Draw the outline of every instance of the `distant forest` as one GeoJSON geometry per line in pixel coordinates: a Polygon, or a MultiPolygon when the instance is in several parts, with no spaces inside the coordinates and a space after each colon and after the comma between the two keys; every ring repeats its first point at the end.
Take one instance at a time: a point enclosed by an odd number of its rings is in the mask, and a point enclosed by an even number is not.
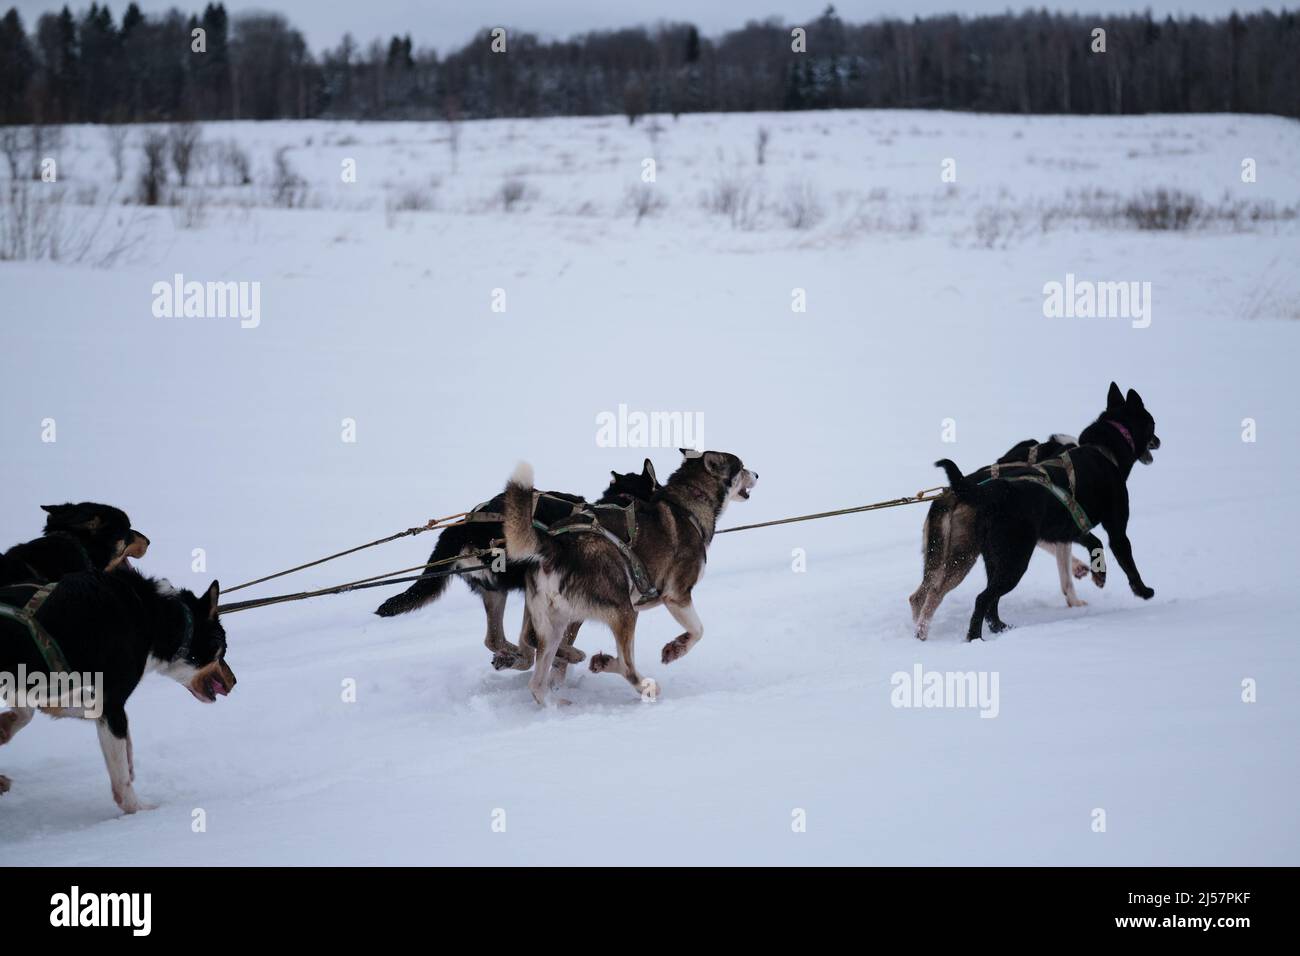
{"type": "Polygon", "coordinates": [[[1300,14],[1261,12],[1218,19],[1064,15],[1039,12],[974,17],[944,16],[854,24],[843,22],[832,8],[805,24],[758,21],[711,39],[686,22],[588,33],[559,41],[506,29],[506,53],[493,52],[489,27],[448,56],[413,47],[409,35],[359,46],[349,34],[334,48],[315,55],[286,17],[265,12],[229,16],[222,4],[210,4],[199,14],[146,15],[132,2],[117,21],[107,5],[44,14],[28,29],[14,8],[0,20],[0,124],[304,118],[465,118],[664,113],[851,108],[916,108],[1018,113],[1248,112],[1300,116],[1300,14]],[[806,30],[806,52],[793,52],[791,30],[798,25],[806,30]],[[1092,32],[1105,29],[1105,53],[1094,52],[1092,32]],[[192,51],[193,30],[204,30],[205,52],[192,51]]]}

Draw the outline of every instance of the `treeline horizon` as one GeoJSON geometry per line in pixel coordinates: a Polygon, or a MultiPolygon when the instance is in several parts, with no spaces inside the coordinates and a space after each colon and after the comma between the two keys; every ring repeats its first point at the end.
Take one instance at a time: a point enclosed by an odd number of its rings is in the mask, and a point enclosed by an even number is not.
{"type": "Polygon", "coordinates": [[[13,7],[0,20],[0,125],[253,119],[450,119],[582,115],[716,112],[875,108],[938,109],[1006,113],[1111,114],[1202,112],[1268,113],[1300,118],[1300,14],[1262,12],[1212,19],[1143,14],[1090,16],[1032,11],[971,17],[953,15],[847,24],[831,8],[808,22],[754,21],[710,39],[688,22],[590,32],[561,41],[505,27],[505,52],[494,52],[491,27],[448,55],[413,47],[409,34],[359,46],[349,32],[336,46],[313,56],[300,32],[280,14],[251,12],[230,16],[220,2],[188,15],[175,8],[149,16],[131,2],[118,22],[107,5],[94,4],[76,15],[67,7],[39,16],[29,32],[13,7]],[[792,51],[793,28],[806,31],[805,52],[792,51]],[[203,30],[204,52],[192,50],[194,30],[203,30]],[[1094,51],[1097,28],[1105,30],[1105,52],[1094,51]]]}

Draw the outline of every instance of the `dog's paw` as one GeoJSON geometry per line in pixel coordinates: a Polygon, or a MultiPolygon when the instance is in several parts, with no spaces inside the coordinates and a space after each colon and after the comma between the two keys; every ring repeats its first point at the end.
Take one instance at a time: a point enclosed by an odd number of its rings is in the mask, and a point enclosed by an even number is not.
{"type": "Polygon", "coordinates": [[[508,651],[498,651],[493,655],[492,662],[492,666],[495,670],[514,669],[521,659],[519,654],[508,651]]]}
{"type": "Polygon", "coordinates": [[[558,707],[570,706],[572,702],[562,697],[558,697],[553,694],[548,695],[544,690],[537,689],[533,689],[532,694],[537,704],[542,707],[549,707],[553,706],[558,707]]]}
{"type": "Polygon", "coordinates": [[[1106,572],[1102,571],[1093,571],[1091,574],[1092,580],[1095,586],[1099,588],[1104,588],[1106,581],[1106,572]]]}
{"type": "Polygon", "coordinates": [[[1155,593],[1154,589],[1144,586],[1133,588],[1133,593],[1140,598],[1144,600],[1148,600],[1154,597],[1155,593]]]}
{"type": "Polygon", "coordinates": [[[561,660],[565,663],[575,664],[580,663],[585,660],[587,655],[581,650],[571,646],[563,645],[557,651],[557,660],[561,660]]]}
{"type": "Polygon", "coordinates": [[[11,788],[11,779],[0,774],[0,794],[7,793],[11,788]]]}
{"type": "Polygon", "coordinates": [[[642,702],[653,702],[657,700],[660,692],[659,686],[655,680],[651,678],[643,678],[636,686],[637,691],[640,695],[642,702]]]}
{"type": "Polygon", "coordinates": [[[594,673],[599,673],[604,671],[613,663],[614,659],[612,655],[605,653],[597,653],[590,658],[589,669],[594,673]]]}
{"type": "Polygon", "coordinates": [[[683,634],[663,646],[661,657],[661,662],[666,665],[684,656],[689,648],[689,635],[683,634]]]}
{"type": "Polygon", "coordinates": [[[1067,606],[1071,608],[1087,606],[1087,602],[1075,596],[1066,595],[1067,602],[1067,606]]]}
{"type": "Polygon", "coordinates": [[[999,634],[1011,629],[1012,626],[1002,621],[989,621],[988,626],[990,633],[999,634]]]}
{"type": "Polygon", "coordinates": [[[1076,558],[1072,558],[1072,573],[1074,578],[1081,579],[1087,576],[1090,572],[1089,566],[1084,562],[1076,558]]]}
{"type": "Polygon", "coordinates": [[[158,805],[142,802],[136,795],[133,790],[128,790],[122,794],[114,791],[114,799],[118,806],[125,815],[131,815],[143,811],[156,810],[158,805]]]}

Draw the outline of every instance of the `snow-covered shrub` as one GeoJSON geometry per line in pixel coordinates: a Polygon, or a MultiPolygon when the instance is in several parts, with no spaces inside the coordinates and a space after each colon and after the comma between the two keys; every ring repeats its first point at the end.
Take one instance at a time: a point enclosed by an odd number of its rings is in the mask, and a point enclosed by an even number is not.
{"type": "Polygon", "coordinates": [[[294,169],[288,159],[288,146],[281,146],[274,155],[272,179],[270,184],[271,200],[275,206],[286,209],[303,207],[307,200],[307,183],[294,169]]]}
{"type": "Polygon", "coordinates": [[[798,230],[810,229],[824,218],[825,212],[816,189],[809,180],[800,180],[787,184],[783,200],[778,209],[781,218],[787,227],[798,230]]]}
{"type": "Polygon", "coordinates": [[[625,192],[625,206],[633,211],[637,225],[646,215],[654,215],[666,208],[667,202],[661,191],[652,183],[641,182],[635,185],[629,186],[625,192]]]}

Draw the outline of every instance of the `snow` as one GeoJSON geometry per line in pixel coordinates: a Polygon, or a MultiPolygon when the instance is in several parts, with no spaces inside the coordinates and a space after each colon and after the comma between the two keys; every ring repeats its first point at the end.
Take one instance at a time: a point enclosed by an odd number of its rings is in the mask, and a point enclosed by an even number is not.
{"type": "MultiPolygon", "coordinates": [[[[1300,126],[1271,117],[1032,118],[897,112],[663,117],[656,142],[620,117],[466,123],[456,171],[440,124],[208,123],[205,137],[243,142],[261,178],[279,144],[311,187],[310,209],[270,209],[247,188],[204,186],[210,209],[196,230],[168,211],[125,211],[139,241],[116,267],[0,262],[4,545],[35,535],[43,502],[92,499],[123,506],[153,543],[142,569],[198,591],[214,577],[228,585],[464,509],[495,494],[521,458],[534,465],[538,486],[597,494],[609,469],[636,470],[647,454],[665,477],[680,457],[674,448],[600,448],[596,415],[629,409],[703,413],[705,446],[735,452],[762,476],[750,500],[729,507],[722,526],[862,504],[941,484],[936,457],[973,470],[1022,438],[1079,430],[1100,411],[1110,379],[1142,391],[1164,445],[1130,480],[1134,554],[1155,599],[1133,598],[1117,570],[1104,590],[1080,583],[1087,608],[1067,609],[1045,554],[1001,607],[1013,630],[973,646],[961,642],[982,568],[944,601],[926,644],[912,639],[907,597],[920,580],[920,506],[720,536],[696,595],[706,637],[686,658],[663,667],[658,649],[680,631],[662,609],[641,615],[637,661],[662,687],[659,702],[644,704],[622,679],[570,668],[567,708],[537,709],[522,673],[491,671],[480,604],[457,582],[436,606],[390,620],[370,613],[390,591],[371,590],[227,616],[236,690],[209,707],[159,677],[144,681],[130,702],[139,795],[158,810],[120,817],[89,725],[40,718],[0,752],[14,789],[0,800],[0,858],[45,864],[751,864],[1300,864],[1294,802],[1300,675],[1294,559],[1300,275],[1296,224],[1166,234],[1069,226],[981,247],[974,234],[980,208],[1027,209],[1077,190],[1177,187],[1206,198],[1300,200],[1300,126]],[[1066,277],[1152,282],[1153,321],[1043,317],[1042,286],[1066,277]],[[197,281],[261,281],[261,322],[152,316],[152,285],[178,273],[197,281]],[[718,180],[749,182],[779,204],[791,183],[812,183],[827,215],[811,230],[789,230],[771,210],[746,231],[707,211],[701,198],[718,180]],[[924,670],[998,673],[999,712],[891,707],[892,674],[924,670]],[[624,201],[650,155],[668,206],[637,224],[624,201]],[[384,199],[414,185],[435,196],[434,211],[386,213],[384,199]],[[508,176],[525,180],[527,198],[509,213],[492,201],[508,176]],[[773,130],[766,166],[752,164],[758,126],[773,130]],[[938,181],[946,157],[958,161],[955,190],[938,181]],[[1241,158],[1258,161],[1259,182],[1240,183],[1241,158]],[[358,183],[338,181],[344,158],[357,159],[358,183]],[[807,313],[791,312],[793,289],[806,289],[807,313]],[[43,419],[56,421],[57,442],[41,442],[43,419]],[[1257,422],[1258,441],[1242,441],[1244,418],[1257,422]]],[[[424,534],[231,596],[314,588],[420,563],[434,542],[424,534]]],[[[64,182],[114,188],[99,130],[73,128],[64,182]]],[[[593,622],[578,637],[587,653],[614,650],[610,633],[593,622]]],[[[513,597],[506,628],[517,633],[522,601],[513,597]]]]}

